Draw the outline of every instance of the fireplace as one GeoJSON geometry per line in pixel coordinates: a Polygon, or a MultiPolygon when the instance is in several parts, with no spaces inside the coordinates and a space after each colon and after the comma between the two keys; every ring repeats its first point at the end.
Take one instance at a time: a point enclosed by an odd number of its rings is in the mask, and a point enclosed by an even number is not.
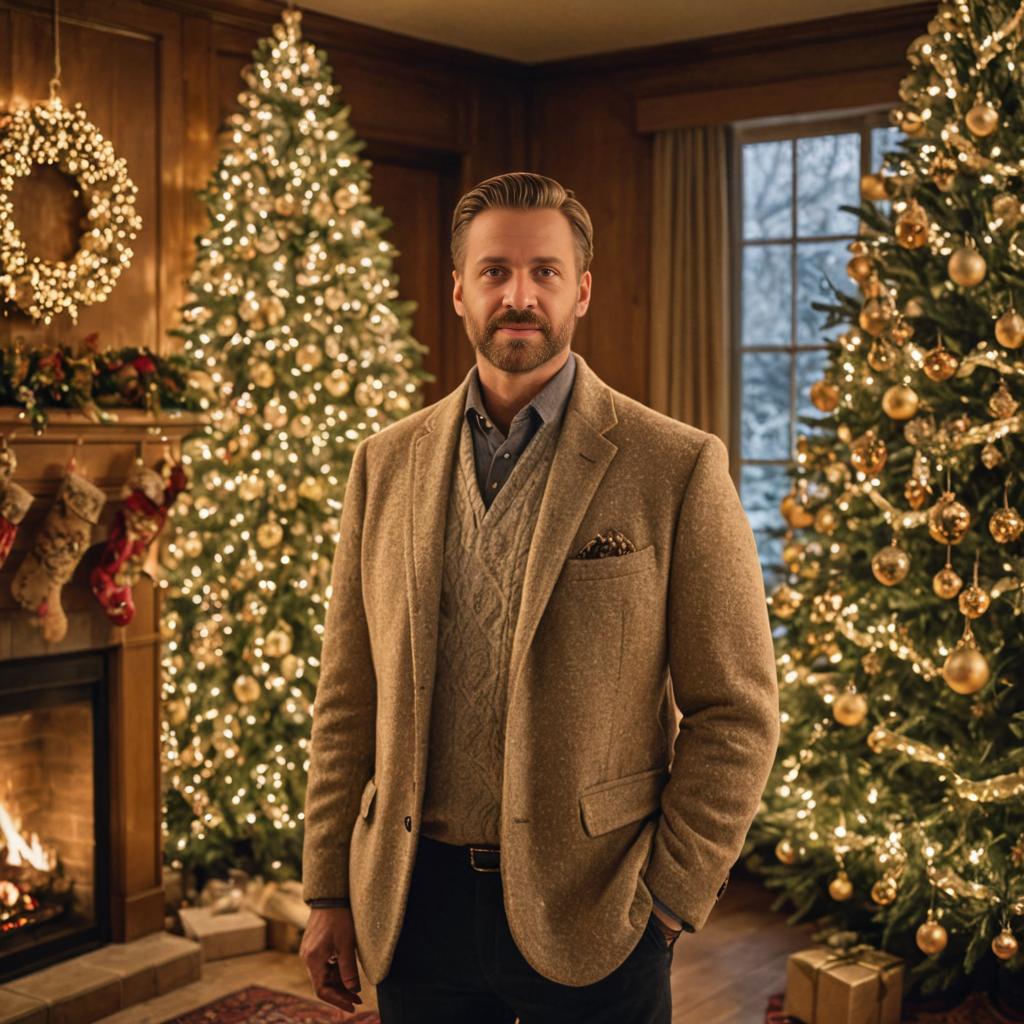
{"type": "Polygon", "coordinates": [[[102,650],[0,661],[0,983],[97,946],[110,940],[110,822],[109,705],[111,652],[102,650]]]}

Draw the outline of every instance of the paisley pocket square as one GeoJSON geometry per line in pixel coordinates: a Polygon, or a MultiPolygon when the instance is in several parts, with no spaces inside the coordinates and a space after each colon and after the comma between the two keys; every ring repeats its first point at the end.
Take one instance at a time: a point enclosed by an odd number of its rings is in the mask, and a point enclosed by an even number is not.
{"type": "Polygon", "coordinates": [[[618,530],[610,530],[604,533],[599,533],[586,544],[574,557],[579,558],[599,558],[623,555],[637,550],[632,541],[618,530]]]}

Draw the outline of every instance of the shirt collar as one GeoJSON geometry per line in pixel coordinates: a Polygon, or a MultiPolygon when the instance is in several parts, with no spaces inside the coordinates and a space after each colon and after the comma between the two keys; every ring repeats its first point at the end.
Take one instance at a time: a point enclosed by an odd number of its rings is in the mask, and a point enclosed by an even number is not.
{"type": "MultiPolygon", "coordinates": [[[[542,423],[547,423],[558,418],[564,409],[571,391],[576,369],[575,354],[570,350],[567,360],[559,370],[530,402],[526,408],[533,408],[539,416],[542,423]]],[[[480,387],[478,366],[474,365],[470,371],[466,399],[465,416],[473,412],[482,417],[490,418],[483,403],[480,387]]]]}

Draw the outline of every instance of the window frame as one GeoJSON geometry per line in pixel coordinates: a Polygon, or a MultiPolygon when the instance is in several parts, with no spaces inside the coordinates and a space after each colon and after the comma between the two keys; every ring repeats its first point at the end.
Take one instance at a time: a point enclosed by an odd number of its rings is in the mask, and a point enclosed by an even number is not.
{"type": "MultiPolygon", "coordinates": [[[[797,139],[856,132],[861,136],[860,175],[879,170],[871,166],[871,136],[874,129],[892,127],[888,119],[891,105],[875,106],[825,114],[735,122],[729,126],[729,151],[732,157],[729,169],[729,272],[732,285],[730,299],[730,460],[736,485],[742,496],[743,469],[746,465],[787,466],[795,456],[795,442],[802,425],[798,422],[797,357],[800,352],[824,350],[827,345],[798,345],[797,299],[799,287],[797,256],[800,243],[852,240],[854,234],[826,235],[797,235],[798,211],[797,139]],[[791,442],[789,456],[784,459],[745,458],[743,451],[742,418],[743,409],[742,366],[744,352],[770,352],[789,355],[791,442]],[[789,246],[791,263],[790,304],[791,334],[787,345],[743,345],[743,259],[745,246],[765,243],[789,246]],[[780,238],[764,239],[744,239],[743,148],[748,143],[792,141],[792,180],[790,233],[780,238]]],[[[765,571],[784,567],[771,564],[763,566],[765,571]]]]}

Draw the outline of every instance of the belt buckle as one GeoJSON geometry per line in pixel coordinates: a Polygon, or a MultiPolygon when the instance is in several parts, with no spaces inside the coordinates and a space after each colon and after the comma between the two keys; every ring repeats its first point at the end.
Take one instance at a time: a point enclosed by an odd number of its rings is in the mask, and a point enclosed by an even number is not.
{"type": "Polygon", "coordinates": [[[480,853],[498,853],[499,851],[493,848],[483,847],[477,847],[469,846],[470,860],[470,864],[473,869],[480,872],[500,872],[500,867],[487,867],[477,864],[475,854],[480,853]]]}

